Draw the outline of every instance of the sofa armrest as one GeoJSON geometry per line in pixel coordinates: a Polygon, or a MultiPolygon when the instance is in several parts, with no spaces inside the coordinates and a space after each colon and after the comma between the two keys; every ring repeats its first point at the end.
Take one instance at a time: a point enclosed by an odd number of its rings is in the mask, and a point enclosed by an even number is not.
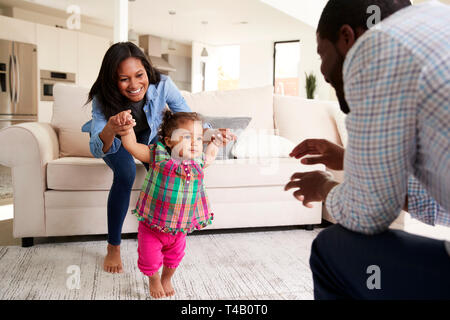
{"type": "Polygon", "coordinates": [[[50,124],[44,123],[33,122],[16,125],[0,130],[0,144],[2,152],[0,154],[0,164],[11,167],[14,197],[14,226],[13,233],[14,237],[28,237],[45,236],[45,212],[44,193],[46,189],[46,166],[48,162],[59,157],[59,148],[58,139],[56,133],[50,124]]]}

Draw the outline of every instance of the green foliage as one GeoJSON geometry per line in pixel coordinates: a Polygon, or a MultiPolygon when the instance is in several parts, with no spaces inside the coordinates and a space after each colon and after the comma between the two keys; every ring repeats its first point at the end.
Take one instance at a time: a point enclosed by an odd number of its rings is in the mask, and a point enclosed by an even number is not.
{"type": "Polygon", "coordinates": [[[314,93],[316,89],[317,82],[316,81],[316,76],[312,73],[309,74],[309,75],[305,73],[306,79],[306,85],[305,85],[307,97],[309,99],[313,99],[314,97],[314,93]]]}

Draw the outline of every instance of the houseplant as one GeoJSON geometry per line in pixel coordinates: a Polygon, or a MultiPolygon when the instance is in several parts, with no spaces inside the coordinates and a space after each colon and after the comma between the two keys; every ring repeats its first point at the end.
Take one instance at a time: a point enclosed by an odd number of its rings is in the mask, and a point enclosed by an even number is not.
{"type": "Polygon", "coordinates": [[[305,85],[307,97],[309,99],[314,99],[314,95],[316,88],[316,76],[312,73],[309,74],[309,75],[305,73],[306,79],[306,85],[305,85]]]}

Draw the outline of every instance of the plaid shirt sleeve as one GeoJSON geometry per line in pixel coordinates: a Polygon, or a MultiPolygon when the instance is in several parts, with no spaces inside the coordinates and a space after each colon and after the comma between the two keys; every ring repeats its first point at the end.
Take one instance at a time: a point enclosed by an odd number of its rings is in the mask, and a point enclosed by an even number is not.
{"type": "Polygon", "coordinates": [[[385,33],[372,30],[363,35],[348,53],[343,69],[345,96],[351,110],[346,119],[346,125],[348,133],[348,143],[344,159],[345,178],[343,183],[333,188],[328,195],[326,201],[327,208],[336,221],[351,230],[367,234],[372,234],[385,231],[402,210],[408,190],[408,180],[414,155],[417,88],[421,66],[412,58],[408,49],[385,33]]]}
{"type": "Polygon", "coordinates": [[[440,224],[444,224],[443,217],[447,216],[447,211],[441,206],[429,195],[425,189],[415,177],[411,175],[408,181],[408,212],[412,217],[430,225],[440,224]]]}

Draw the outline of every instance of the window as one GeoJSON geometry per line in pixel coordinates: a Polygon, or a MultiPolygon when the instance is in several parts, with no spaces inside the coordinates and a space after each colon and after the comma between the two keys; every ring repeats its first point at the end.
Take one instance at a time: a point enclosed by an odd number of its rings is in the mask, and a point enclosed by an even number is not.
{"type": "Polygon", "coordinates": [[[240,46],[236,45],[231,46],[225,46],[217,48],[217,58],[218,56],[217,72],[218,90],[230,90],[239,88],[240,59],[240,46]]]}
{"type": "Polygon", "coordinates": [[[300,49],[300,44],[299,40],[294,40],[292,41],[283,41],[274,43],[274,78],[273,82],[274,86],[274,90],[276,94],[291,96],[299,96],[299,71],[300,49]]]}

